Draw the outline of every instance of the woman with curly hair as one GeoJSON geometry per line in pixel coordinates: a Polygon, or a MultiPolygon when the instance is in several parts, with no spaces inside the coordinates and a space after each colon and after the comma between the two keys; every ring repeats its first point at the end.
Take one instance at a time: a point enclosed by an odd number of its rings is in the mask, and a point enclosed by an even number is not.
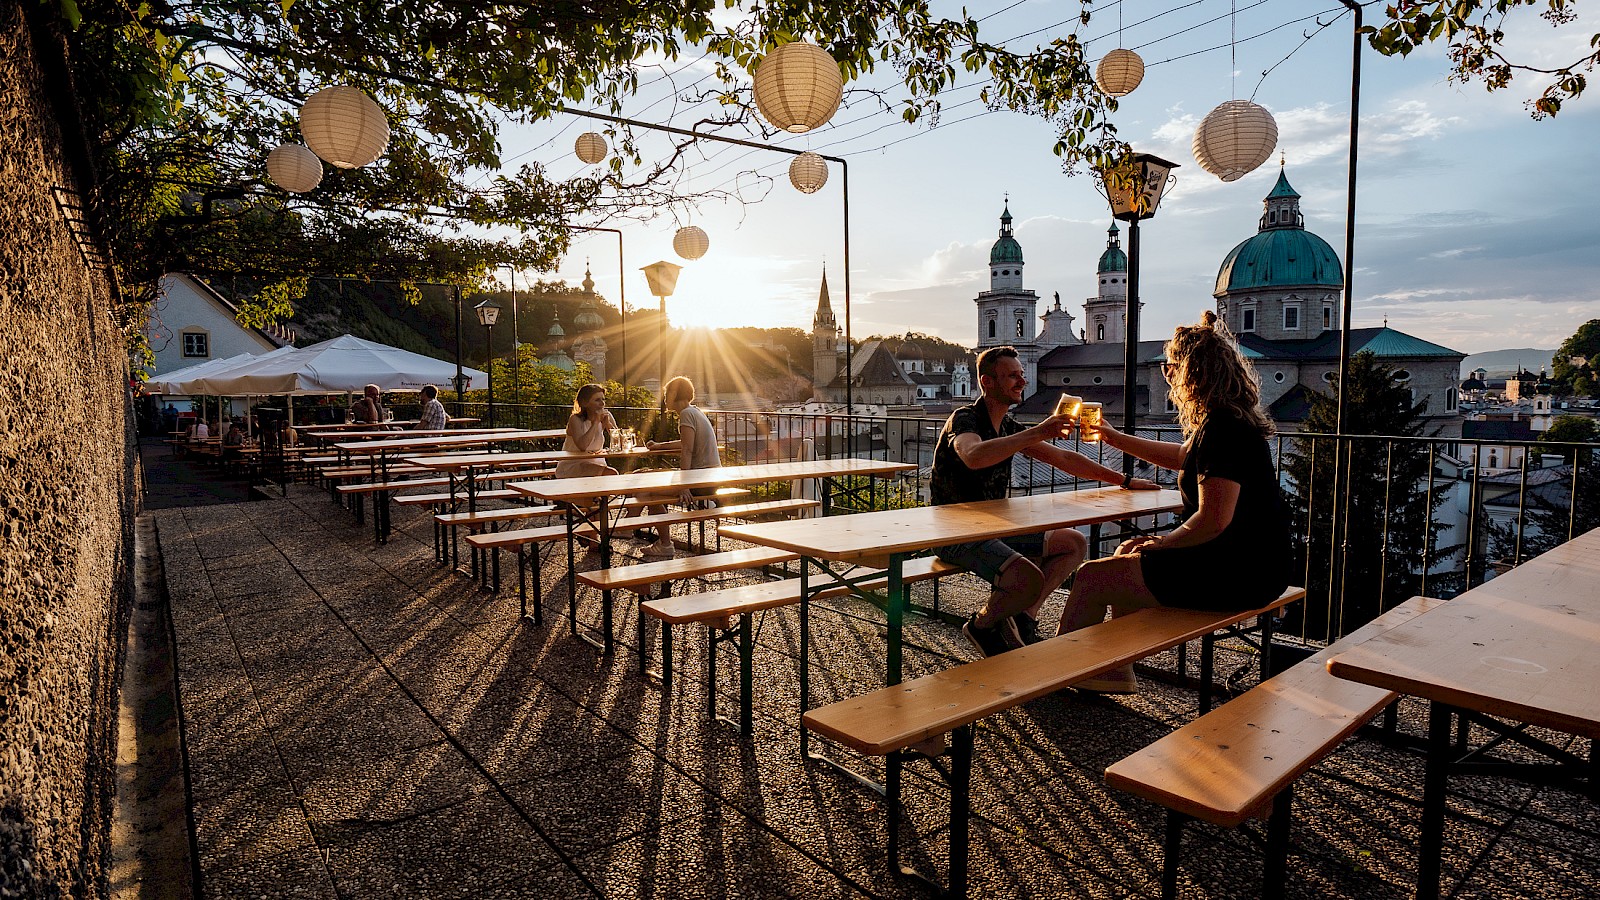
{"type": "MultiPolygon", "coordinates": [[[[1206,311],[1198,325],[1180,326],[1166,346],[1162,367],[1185,439],[1182,445],[1137,437],[1101,424],[1102,439],[1114,448],[1163,468],[1181,471],[1179,486],[1183,499],[1182,524],[1167,535],[1126,540],[1113,556],[1085,563],[1079,571],[1062,619],[1061,634],[1102,622],[1108,606],[1114,616],[1157,605],[1220,611],[1246,610],[1264,605],[1283,592],[1289,581],[1289,521],[1270,452],[1271,423],[1261,408],[1259,381],[1231,334],[1212,311],[1206,311]]],[[[1131,666],[1074,685],[1081,689],[1110,693],[1135,693],[1139,687],[1131,666]]]]}

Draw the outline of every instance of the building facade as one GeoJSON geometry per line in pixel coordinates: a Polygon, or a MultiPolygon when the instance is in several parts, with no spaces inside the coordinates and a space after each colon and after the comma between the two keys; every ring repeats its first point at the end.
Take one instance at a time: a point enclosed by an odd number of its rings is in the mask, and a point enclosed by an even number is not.
{"type": "Polygon", "coordinates": [[[169,273],[161,277],[157,299],[146,326],[146,336],[156,360],[150,375],[157,376],[213,359],[225,359],[244,354],[261,354],[292,343],[294,334],[283,328],[258,329],[238,323],[236,307],[199,278],[183,273],[169,273]]]}

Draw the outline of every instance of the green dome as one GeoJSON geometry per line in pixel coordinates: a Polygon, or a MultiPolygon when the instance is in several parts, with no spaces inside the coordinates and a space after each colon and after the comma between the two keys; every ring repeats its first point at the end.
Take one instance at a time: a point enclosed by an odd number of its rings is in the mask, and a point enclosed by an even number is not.
{"type": "Polygon", "coordinates": [[[1098,264],[1097,273],[1102,274],[1110,272],[1128,272],[1128,260],[1126,255],[1122,250],[1118,241],[1118,228],[1114,222],[1108,232],[1109,237],[1107,247],[1100,258],[1098,264]]]}
{"type": "Polygon", "coordinates": [[[1223,260],[1216,279],[1215,295],[1273,287],[1310,286],[1343,287],[1342,266],[1332,247],[1318,236],[1302,229],[1263,230],[1238,245],[1223,260]]]}
{"type": "Polygon", "coordinates": [[[1000,236],[991,249],[990,266],[1005,264],[1020,265],[1024,263],[1023,255],[1020,245],[1012,235],[1012,218],[1007,204],[1001,217],[1000,236]]]}

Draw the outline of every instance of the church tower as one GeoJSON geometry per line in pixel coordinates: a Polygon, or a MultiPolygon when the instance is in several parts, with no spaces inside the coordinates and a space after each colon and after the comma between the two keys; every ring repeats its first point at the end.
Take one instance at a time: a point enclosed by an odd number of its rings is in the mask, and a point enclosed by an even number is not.
{"type": "Polygon", "coordinates": [[[840,330],[831,307],[825,269],[824,267],[817,308],[814,316],[812,333],[813,361],[813,380],[816,397],[826,397],[825,388],[838,375],[840,330]]]}
{"type": "Polygon", "coordinates": [[[978,350],[995,346],[1010,345],[1016,349],[1029,382],[1035,383],[1037,362],[1041,354],[1036,331],[1037,293],[1023,287],[1023,252],[1013,234],[1012,217],[1007,199],[1000,221],[999,235],[991,250],[990,259],[991,288],[980,293],[974,301],[978,308],[978,350]]]}
{"type": "Polygon", "coordinates": [[[1118,227],[1114,221],[1108,230],[1107,246],[1097,265],[1098,294],[1084,302],[1085,316],[1084,343],[1121,343],[1125,342],[1128,263],[1127,256],[1121,248],[1118,227]]]}
{"type": "Polygon", "coordinates": [[[591,378],[596,382],[604,383],[607,379],[606,358],[608,346],[599,331],[605,326],[594,302],[594,283],[591,272],[586,268],[585,277],[582,283],[584,299],[574,320],[579,335],[572,345],[572,356],[575,362],[584,362],[590,366],[591,378]]]}

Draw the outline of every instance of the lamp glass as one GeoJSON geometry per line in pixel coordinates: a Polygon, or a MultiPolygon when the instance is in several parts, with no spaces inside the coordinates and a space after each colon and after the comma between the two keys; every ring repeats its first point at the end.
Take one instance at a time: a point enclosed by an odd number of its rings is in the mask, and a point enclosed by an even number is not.
{"type": "Polygon", "coordinates": [[[485,300],[473,307],[481,325],[488,327],[496,324],[501,307],[492,300],[485,300]]]}
{"type": "Polygon", "coordinates": [[[676,264],[666,261],[660,261],[641,268],[645,274],[651,295],[658,297],[671,297],[674,291],[677,279],[682,267],[676,264]]]}
{"type": "Polygon", "coordinates": [[[1137,153],[1132,156],[1133,182],[1127,185],[1117,185],[1102,172],[1102,183],[1112,208],[1114,218],[1129,221],[1153,217],[1169,181],[1170,172],[1179,165],[1151,154],[1137,153]]]}

